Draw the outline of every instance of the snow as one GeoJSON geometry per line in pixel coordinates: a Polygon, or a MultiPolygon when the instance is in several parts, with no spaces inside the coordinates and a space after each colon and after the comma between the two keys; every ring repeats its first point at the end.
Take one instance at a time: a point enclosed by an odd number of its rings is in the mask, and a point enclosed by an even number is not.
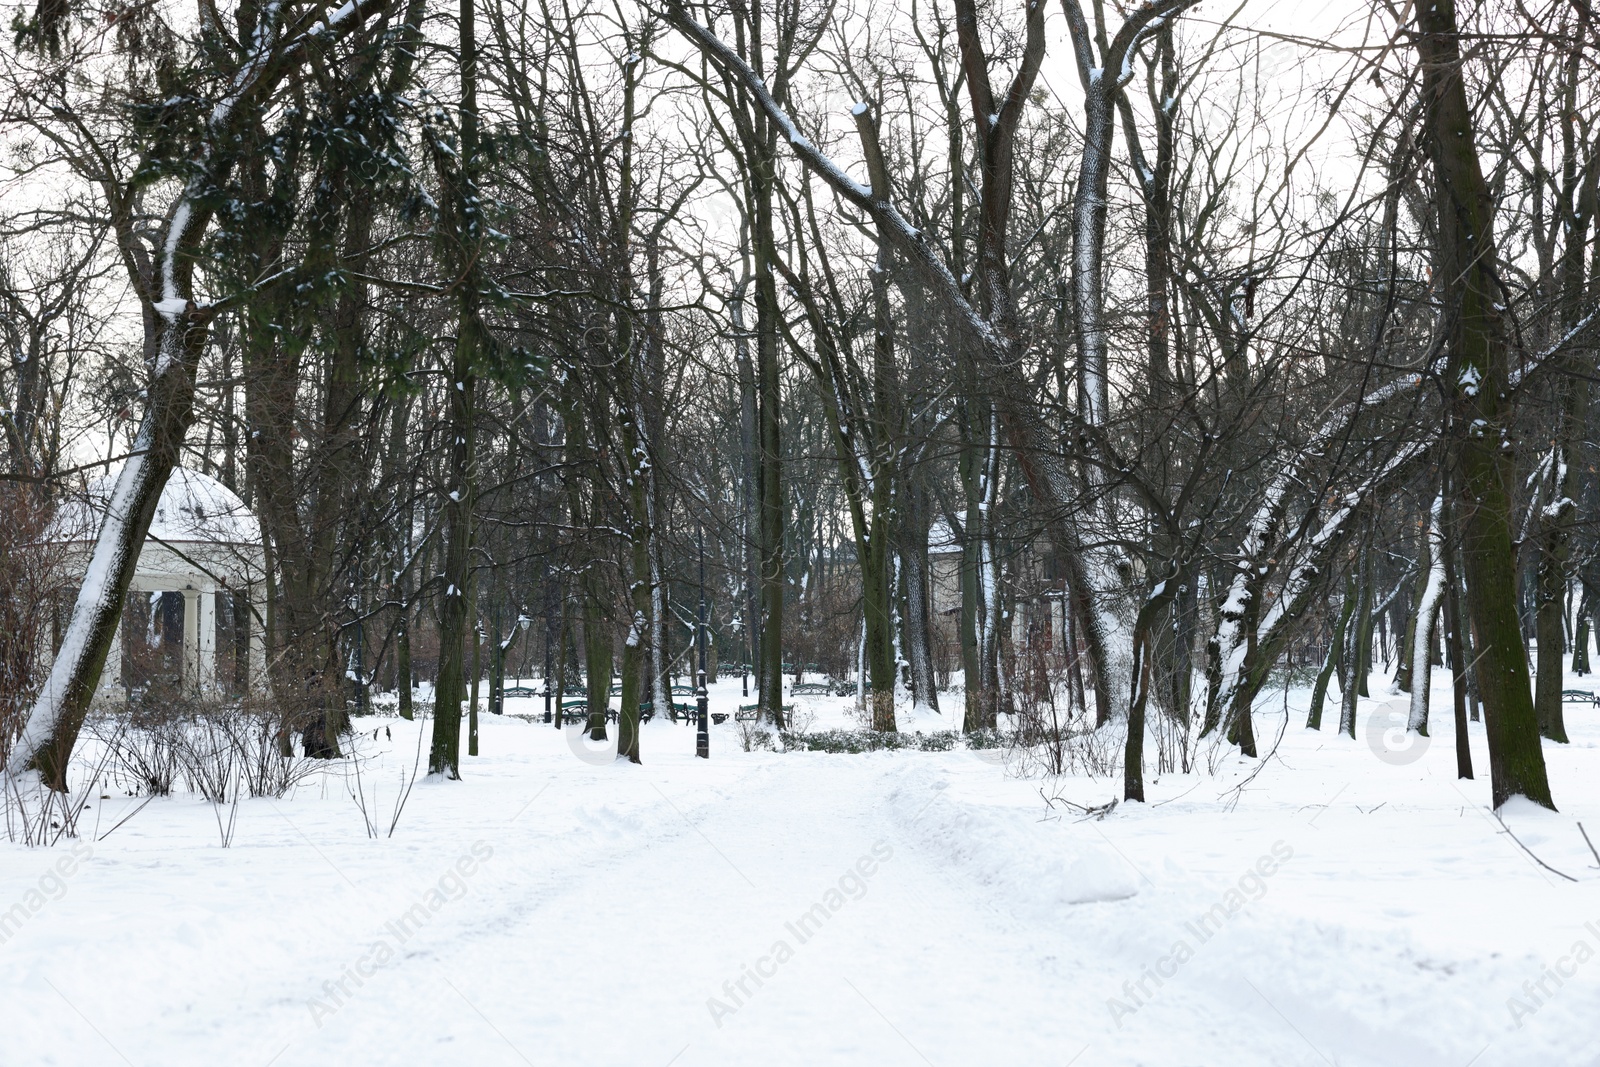
{"type": "Polygon", "coordinates": [[[194,189],[187,189],[172,212],[163,249],[162,264],[162,300],[155,305],[159,313],[170,323],[174,322],[176,317],[187,305],[187,299],[178,291],[175,272],[179,249],[192,215],[191,202],[194,196],[194,189]]]}
{"type": "MultiPolygon", "coordinates": [[[[260,523],[239,497],[219,481],[201,472],[176,466],[160,496],[148,534],[149,540],[171,543],[195,543],[251,545],[261,543],[260,523]]],[[[72,541],[93,538],[120,477],[121,467],[89,482],[85,492],[67,500],[46,537],[48,541],[72,541]]]]}
{"type": "Polygon", "coordinates": [[[94,623],[109,610],[115,595],[115,576],[126,556],[120,537],[131,520],[135,499],[148,475],[148,455],[151,445],[151,424],[147,418],[133,443],[132,458],[123,465],[115,481],[109,484],[103,497],[109,520],[87,527],[95,532],[95,543],[65,632],[44,683],[34,701],[21,734],[13,743],[4,772],[0,777],[0,788],[12,785],[6,778],[20,779],[33,774],[24,770],[50,739],[61,717],[74,674],[88,647],[94,623]]]}
{"type": "MultiPolygon", "coordinates": [[[[1278,693],[1258,710],[1257,736],[1282,742],[1262,764],[1221,752],[1216,775],[1150,775],[1147,805],[1121,805],[1102,820],[1080,820],[1040,794],[1100,805],[1119,793],[1120,777],[1015,778],[997,750],[830,755],[740,751],[735,724],[712,727],[711,760],[693,759],[694,730],[660,721],[643,726],[643,767],[574,758],[578,732],[484,714],[481,758],[464,757],[463,782],[417,784],[392,839],[371,840],[348,793],[348,765],[329,766],[282,799],[241,801],[233,847],[220,848],[214,808],[189,794],[156,800],[108,834],[143,801],[110,789],[91,799],[80,843],[39,851],[0,842],[0,1019],[8,1063],[485,1064],[937,1064],[1540,1065],[1590,1062],[1600,1029],[1591,1010],[1600,987],[1600,877],[1575,825],[1600,829],[1600,713],[1568,710],[1573,744],[1545,746],[1560,814],[1513,801],[1500,814],[1521,841],[1577,884],[1540,869],[1491,816],[1483,725],[1470,724],[1477,781],[1456,781],[1447,671],[1435,671],[1433,737],[1388,762],[1365,740],[1303,730],[1306,692],[1278,693]]],[[[384,819],[425,738],[423,723],[358,718],[364,782],[384,819]]],[[[848,700],[797,698],[822,728],[845,725],[848,700]]],[[[736,677],[712,686],[713,711],[740,702],[736,677]]],[[[902,707],[899,718],[926,732],[952,723],[902,707]]],[[[532,715],[542,702],[510,698],[508,712],[532,715]]],[[[1361,720],[1382,714],[1384,701],[1361,701],[1361,720]]]]}

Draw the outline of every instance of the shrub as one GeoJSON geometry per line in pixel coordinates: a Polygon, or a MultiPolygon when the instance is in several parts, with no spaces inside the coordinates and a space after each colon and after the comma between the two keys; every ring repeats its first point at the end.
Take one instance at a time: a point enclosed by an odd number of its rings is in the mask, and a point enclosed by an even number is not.
{"type": "Polygon", "coordinates": [[[966,748],[975,750],[1003,748],[1007,743],[1007,739],[998,729],[988,728],[973,731],[965,735],[966,748]]]}
{"type": "Polygon", "coordinates": [[[781,736],[785,751],[807,751],[842,754],[857,754],[871,751],[909,749],[924,751],[948,751],[957,747],[959,735],[952,731],[941,731],[930,734],[864,730],[826,730],[813,733],[786,731],[781,736]]]}

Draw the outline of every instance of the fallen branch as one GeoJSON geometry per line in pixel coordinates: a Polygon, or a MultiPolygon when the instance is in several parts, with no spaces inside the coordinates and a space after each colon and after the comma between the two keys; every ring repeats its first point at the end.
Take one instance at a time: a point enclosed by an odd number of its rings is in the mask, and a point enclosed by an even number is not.
{"type": "Polygon", "coordinates": [[[1504,822],[1499,813],[1495,811],[1494,816],[1511,839],[1538,864],[1545,869],[1569,881],[1576,883],[1578,879],[1552,867],[1541,859],[1519,840],[1504,822]]]}
{"type": "Polygon", "coordinates": [[[1595,846],[1587,834],[1580,821],[1577,825],[1586,843],[1590,847],[1592,855],[1594,854],[1598,864],[1600,864],[1600,851],[1596,850],[1595,846]]]}

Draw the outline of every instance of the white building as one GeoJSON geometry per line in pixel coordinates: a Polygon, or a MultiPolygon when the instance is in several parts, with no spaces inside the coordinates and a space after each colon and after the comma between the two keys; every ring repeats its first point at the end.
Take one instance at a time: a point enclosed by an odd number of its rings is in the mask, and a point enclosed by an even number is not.
{"type": "MultiPolygon", "coordinates": [[[[218,594],[246,594],[250,606],[248,626],[247,683],[251,691],[265,692],[265,572],[260,523],[235,493],[206,474],[176,467],[162,492],[130,586],[129,593],[181,592],[183,596],[182,689],[200,697],[221,697],[223,690],[217,679],[218,594]]],[[[62,565],[74,588],[85,572],[118,470],[90,482],[85,492],[63,503],[47,539],[62,548],[62,565]]],[[[96,694],[96,701],[121,701],[124,693],[122,636],[124,627],[120,625],[96,694]]]]}

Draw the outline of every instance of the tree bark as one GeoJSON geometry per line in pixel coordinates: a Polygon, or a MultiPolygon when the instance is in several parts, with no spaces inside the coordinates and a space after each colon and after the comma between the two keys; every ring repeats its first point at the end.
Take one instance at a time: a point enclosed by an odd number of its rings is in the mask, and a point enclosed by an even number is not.
{"type": "Polygon", "coordinates": [[[1498,279],[1491,198],[1473,141],[1472,113],[1466,94],[1453,0],[1419,5],[1417,47],[1422,70],[1426,128],[1435,174],[1441,272],[1448,317],[1450,358],[1446,373],[1455,415],[1454,461],[1460,493],[1461,557],[1467,585],[1467,607],[1479,660],[1478,678],[1489,742],[1493,804],[1498,808],[1517,794],[1553,809],[1518,621],[1516,570],[1508,480],[1511,472],[1510,429],[1503,406],[1509,385],[1510,355],[1499,308],[1503,297],[1498,279]]]}
{"type": "Polygon", "coordinates": [[[1353,575],[1348,578],[1343,602],[1330,638],[1329,647],[1316,679],[1311,699],[1306,728],[1319,731],[1322,727],[1322,715],[1330,678],[1343,658],[1344,638],[1357,603],[1356,581],[1353,575]]]}

